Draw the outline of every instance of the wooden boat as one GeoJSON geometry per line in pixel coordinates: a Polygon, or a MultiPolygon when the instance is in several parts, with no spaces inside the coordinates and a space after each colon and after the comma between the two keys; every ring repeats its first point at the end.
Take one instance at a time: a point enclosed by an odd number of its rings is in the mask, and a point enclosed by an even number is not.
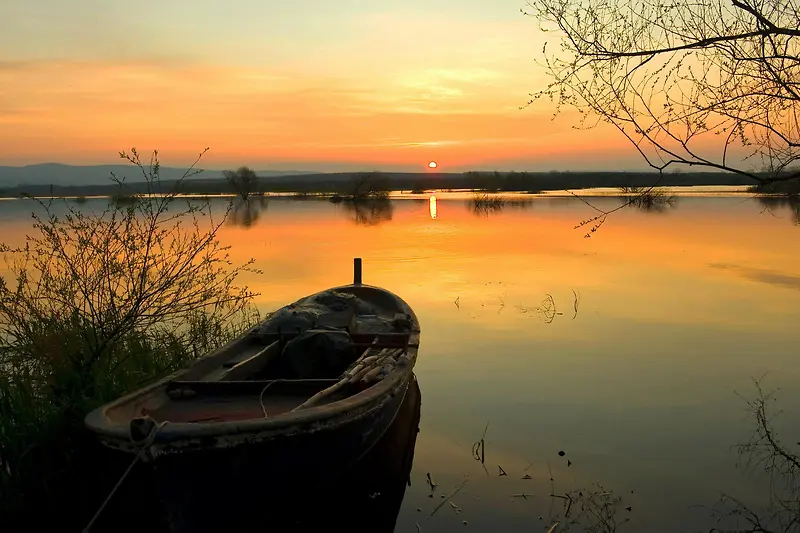
{"type": "MultiPolygon", "coordinates": [[[[349,533],[389,533],[394,532],[407,487],[412,485],[411,475],[421,412],[421,391],[417,380],[413,375],[404,399],[392,424],[374,446],[350,468],[340,476],[326,479],[315,485],[296,486],[292,491],[285,490],[283,484],[253,471],[236,483],[219,486],[209,478],[200,479],[193,493],[194,506],[167,515],[153,488],[152,469],[139,467],[123,485],[122,492],[113,498],[112,506],[103,515],[104,520],[90,531],[134,532],[142,529],[141,517],[146,509],[146,527],[149,533],[262,533],[266,531],[321,531],[342,521],[349,533]],[[347,513],[355,513],[355,520],[347,513]]],[[[122,472],[129,461],[120,461],[111,471],[122,472]]]]}
{"type": "Polygon", "coordinates": [[[411,485],[411,473],[420,418],[421,392],[417,380],[412,378],[403,402],[392,424],[372,449],[344,474],[314,487],[304,487],[296,494],[252,490],[250,501],[236,500],[238,522],[233,524],[229,513],[216,511],[227,508],[216,501],[205,507],[208,511],[185,531],[193,533],[200,531],[235,531],[239,533],[262,532],[266,529],[277,531],[321,531],[330,528],[332,523],[345,522],[348,533],[392,533],[395,529],[407,486],[411,485]],[[268,512],[269,520],[265,522],[264,501],[270,503],[268,512]],[[357,519],[347,519],[347,510],[357,513],[357,519]]]}
{"type": "MultiPolygon", "coordinates": [[[[201,491],[205,501],[214,491],[228,491],[245,481],[252,482],[254,472],[286,486],[293,483],[304,484],[345,471],[379,440],[397,415],[411,380],[419,346],[420,329],[416,315],[406,302],[386,289],[360,284],[360,271],[356,282],[308,296],[268,316],[262,324],[165,379],[120,398],[91,412],[84,421],[104,445],[142,457],[152,464],[157,487],[161,492],[174,524],[184,522],[184,514],[196,506],[201,491]],[[306,339],[339,337],[349,337],[351,358],[335,376],[304,378],[288,374],[285,356],[289,348],[306,339]],[[277,316],[308,317],[303,311],[331,298],[358,303],[317,314],[312,323],[289,331],[274,324],[277,316]],[[360,314],[365,308],[375,311],[367,315],[360,314]]],[[[314,353],[294,350],[313,359],[314,353]]]]}

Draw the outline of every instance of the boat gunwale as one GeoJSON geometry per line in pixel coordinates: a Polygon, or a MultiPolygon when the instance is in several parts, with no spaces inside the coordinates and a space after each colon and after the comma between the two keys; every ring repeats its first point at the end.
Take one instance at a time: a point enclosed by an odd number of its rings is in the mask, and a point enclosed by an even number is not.
{"type": "MultiPolygon", "coordinates": [[[[398,381],[390,393],[381,395],[355,408],[334,414],[329,419],[310,424],[299,424],[283,426],[278,428],[260,428],[255,430],[188,437],[184,435],[172,440],[162,441],[156,439],[149,449],[149,457],[153,459],[204,451],[231,448],[241,445],[261,444],[276,439],[291,438],[306,434],[312,434],[318,431],[332,431],[371,417],[384,410],[386,404],[390,403],[396,394],[405,394],[414,375],[413,371],[398,381]],[[213,443],[207,439],[214,439],[213,443]]],[[[114,440],[118,445],[113,448],[132,453],[140,451],[129,442],[114,440]]],[[[397,415],[393,412],[392,419],[397,415]]]]}
{"type": "MultiPolygon", "coordinates": [[[[374,407],[369,404],[383,404],[394,388],[399,388],[413,370],[418,352],[418,346],[409,346],[405,364],[399,364],[384,378],[370,387],[351,396],[331,403],[292,412],[283,413],[274,417],[232,421],[212,422],[168,422],[157,431],[153,444],[192,440],[198,438],[221,437],[245,434],[292,433],[312,430],[308,426],[342,417],[342,425],[358,412],[370,413],[374,407]]],[[[112,424],[107,413],[161,388],[192,370],[200,362],[212,358],[227,346],[245,339],[250,333],[249,329],[224,346],[150,385],[127,394],[92,411],[85,418],[85,426],[96,434],[108,445],[112,443],[114,448],[134,450],[135,444],[130,440],[128,423],[112,424]]],[[[410,337],[416,337],[416,343],[421,332],[418,320],[412,308],[401,298],[389,290],[380,287],[363,284],[349,284],[330,288],[303,297],[299,301],[326,291],[344,291],[355,289],[367,289],[381,292],[393,298],[400,309],[412,318],[410,337]]]]}

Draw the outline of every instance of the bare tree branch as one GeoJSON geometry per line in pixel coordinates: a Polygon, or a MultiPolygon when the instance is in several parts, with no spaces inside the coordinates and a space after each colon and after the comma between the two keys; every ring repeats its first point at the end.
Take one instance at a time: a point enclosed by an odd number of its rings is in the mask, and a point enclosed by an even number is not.
{"type": "Polygon", "coordinates": [[[651,168],[661,171],[673,165],[701,166],[751,177],[757,183],[775,183],[799,178],[800,130],[798,107],[800,100],[800,16],[796,0],[781,2],[766,0],[696,0],[676,3],[669,0],[529,0],[532,15],[537,17],[543,30],[557,32],[559,48],[553,53],[546,45],[543,49],[544,65],[553,80],[545,89],[531,95],[529,105],[544,97],[556,103],[557,113],[567,106],[580,112],[582,126],[591,127],[603,122],[613,125],[632,144],[651,168]]]}

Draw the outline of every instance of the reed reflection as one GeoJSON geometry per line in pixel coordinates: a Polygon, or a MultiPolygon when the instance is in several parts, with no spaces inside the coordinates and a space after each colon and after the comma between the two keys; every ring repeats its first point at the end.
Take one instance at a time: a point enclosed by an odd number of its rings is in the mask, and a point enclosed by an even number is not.
{"type": "Polygon", "coordinates": [[[665,189],[656,187],[649,188],[639,187],[622,187],[619,191],[632,196],[623,198],[623,200],[628,207],[633,208],[646,213],[664,213],[677,207],[678,202],[678,198],[665,189]]]}
{"type": "Polygon", "coordinates": [[[498,214],[507,208],[518,209],[526,209],[533,205],[533,199],[528,199],[508,198],[501,195],[478,191],[473,194],[471,199],[467,200],[466,204],[469,211],[478,216],[487,217],[492,214],[498,214]]]}
{"type": "Polygon", "coordinates": [[[780,196],[776,195],[774,196],[758,196],[756,197],[759,203],[767,210],[771,211],[776,211],[784,209],[788,209],[793,225],[800,225],[800,195],[788,195],[780,196]]]}

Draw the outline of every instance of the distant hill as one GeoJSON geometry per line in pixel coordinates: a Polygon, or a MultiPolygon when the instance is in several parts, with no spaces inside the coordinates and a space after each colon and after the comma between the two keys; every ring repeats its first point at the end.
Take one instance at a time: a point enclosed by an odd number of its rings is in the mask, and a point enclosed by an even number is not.
{"type": "MultiPolygon", "coordinates": [[[[119,177],[125,177],[126,182],[142,182],[143,178],[136,168],[130,164],[125,165],[74,166],[54,163],[23,166],[0,166],[0,188],[10,188],[20,186],[82,186],[111,185],[110,176],[112,172],[119,177]]],[[[160,167],[161,180],[175,180],[184,175],[186,168],[160,167]]],[[[311,173],[307,171],[280,171],[262,170],[257,172],[258,176],[271,177],[289,176],[311,173]]],[[[222,170],[205,170],[205,171],[192,177],[191,180],[202,179],[219,179],[222,175],[222,170]]]]}

